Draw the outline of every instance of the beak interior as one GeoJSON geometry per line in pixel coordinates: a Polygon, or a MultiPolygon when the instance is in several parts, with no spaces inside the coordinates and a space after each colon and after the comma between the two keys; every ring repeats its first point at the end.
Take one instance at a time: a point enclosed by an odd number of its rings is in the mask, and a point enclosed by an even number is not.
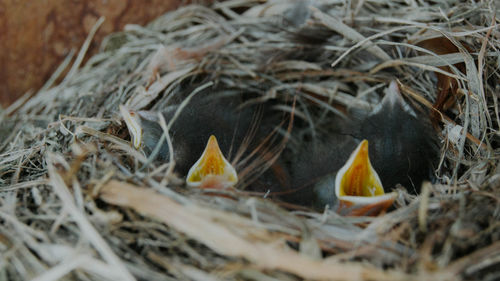
{"type": "Polygon", "coordinates": [[[376,208],[376,214],[388,208],[396,198],[397,194],[393,192],[388,194],[385,193],[383,186],[377,173],[372,166],[369,157],[367,140],[363,140],[354,151],[344,166],[337,172],[335,191],[337,197],[340,201],[342,207],[356,208],[358,212],[352,212],[349,214],[364,215],[368,214],[373,215],[376,208]]]}
{"type": "Polygon", "coordinates": [[[378,175],[371,165],[368,152],[368,140],[363,140],[358,146],[349,159],[346,164],[339,172],[341,174],[340,183],[339,196],[355,196],[372,197],[384,194],[384,190],[378,175]]]}
{"type": "Polygon", "coordinates": [[[191,167],[187,175],[186,182],[188,186],[204,188],[224,188],[233,186],[238,182],[238,177],[235,169],[226,159],[222,153],[218,144],[216,137],[212,135],[209,139],[205,149],[198,161],[191,167]]]}

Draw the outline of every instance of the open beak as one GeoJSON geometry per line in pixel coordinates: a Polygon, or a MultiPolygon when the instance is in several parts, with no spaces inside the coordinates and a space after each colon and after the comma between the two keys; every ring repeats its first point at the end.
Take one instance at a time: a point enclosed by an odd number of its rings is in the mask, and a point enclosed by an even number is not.
{"type": "Polygon", "coordinates": [[[188,186],[204,188],[216,188],[221,189],[233,186],[237,183],[238,179],[236,171],[232,165],[226,160],[219,147],[216,137],[212,135],[209,139],[206,148],[199,159],[190,169],[187,175],[186,182],[188,186]]]}
{"type": "Polygon", "coordinates": [[[340,214],[353,215],[376,215],[390,207],[397,196],[396,192],[386,194],[379,177],[377,173],[373,168],[370,161],[368,151],[368,140],[363,140],[351,155],[347,162],[337,173],[335,184],[335,194],[340,201],[339,210],[340,214]]]}
{"type": "Polygon", "coordinates": [[[119,109],[122,116],[126,124],[128,129],[131,136],[131,141],[133,145],[136,149],[140,148],[142,144],[143,129],[142,128],[140,119],[139,115],[135,112],[131,110],[128,110],[125,106],[121,105],[120,105],[119,109]]]}

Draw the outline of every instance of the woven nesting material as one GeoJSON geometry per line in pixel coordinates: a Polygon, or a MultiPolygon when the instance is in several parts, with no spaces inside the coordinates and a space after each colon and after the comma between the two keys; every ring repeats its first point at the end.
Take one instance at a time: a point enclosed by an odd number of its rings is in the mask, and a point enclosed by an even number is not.
{"type": "Polygon", "coordinates": [[[500,191],[498,77],[500,38],[494,2],[350,1],[258,1],[236,0],[217,3],[210,7],[192,5],[164,15],[145,26],[128,25],[123,32],[111,35],[103,44],[101,52],[82,64],[86,48],[99,23],[73,61],[70,56],[38,92],[2,111],[0,127],[0,280],[293,280],[308,279],[329,280],[497,280],[499,276],[499,197],[500,191]],[[328,209],[323,212],[292,208],[246,190],[209,192],[184,186],[182,175],[176,174],[171,159],[160,161],[149,159],[130,145],[130,137],[119,110],[120,104],[145,115],[166,110],[209,88],[228,89],[246,94],[248,103],[272,102],[275,110],[288,116],[276,135],[286,137],[291,114],[306,127],[313,127],[319,132],[328,126],[328,120],[352,111],[373,109],[383,96],[383,91],[392,80],[397,80],[404,98],[419,112],[431,112],[440,142],[440,156],[435,168],[435,182],[423,184],[421,195],[411,195],[401,189],[394,210],[377,217],[343,217],[328,209]]]}

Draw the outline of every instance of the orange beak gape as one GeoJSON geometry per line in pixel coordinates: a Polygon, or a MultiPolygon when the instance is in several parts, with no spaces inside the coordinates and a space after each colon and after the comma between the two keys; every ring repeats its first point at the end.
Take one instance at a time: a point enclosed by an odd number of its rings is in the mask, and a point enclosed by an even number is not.
{"type": "Polygon", "coordinates": [[[354,151],[344,166],[337,173],[335,184],[335,194],[340,201],[339,212],[343,214],[356,215],[375,215],[385,210],[390,207],[397,196],[395,192],[385,194],[383,186],[377,173],[372,166],[369,157],[367,140],[363,140],[354,151]]]}
{"type": "Polygon", "coordinates": [[[237,183],[238,177],[234,167],[226,160],[219,147],[216,137],[212,135],[209,139],[206,148],[199,159],[190,169],[187,175],[186,180],[187,185],[192,187],[209,188],[217,188],[221,189],[233,186],[237,183]]]}

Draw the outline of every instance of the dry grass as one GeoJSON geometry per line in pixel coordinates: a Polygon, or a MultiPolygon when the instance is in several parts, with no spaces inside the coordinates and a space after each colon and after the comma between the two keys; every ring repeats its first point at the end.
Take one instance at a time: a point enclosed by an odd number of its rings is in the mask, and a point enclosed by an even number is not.
{"type": "Polygon", "coordinates": [[[355,280],[500,280],[500,133],[499,100],[500,35],[494,2],[412,1],[315,1],[315,7],[284,1],[267,2],[235,0],[216,4],[212,7],[188,6],[160,17],[146,27],[131,25],[123,32],[110,36],[99,53],[81,67],[86,47],[82,48],[65,78],[57,85],[52,85],[71,60],[71,56],[39,92],[29,99],[25,98],[1,112],[0,139],[0,280],[289,280],[312,279],[355,280]],[[212,83],[251,90],[260,94],[260,100],[272,99],[285,100],[294,94],[299,104],[314,96],[327,100],[317,104],[326,110],[336,112],[332,104],[368,108],[380,99],[376,91],[397,78],[404,94],[418,106],[430,108],[436,99],[438,73],[458,86],[450,92],[458,96],[458,107],[449,109],[447,115],[440,115],[441,160],[436,171],[437,183],[425,185],[420,197],[401,193],[396,210],[379,217],[341,217],[329,210],[322,213],[286,210],[271,201],[243,193],[214,196],[178,187],[181,181],[170,171],[168,163],[152,162],[131,147],[119,115],[119,104],[125,104],[137,110],[161,110],[180,92],[180,85],[207,75],[215,77],[212,83]],[[318,59],[312,62],[300,59],[309,48],[292,40],[290,33],[306,29],[326,32],[331,38],[323,45],[316,45],[318,59]],[[450,41],[458,52],[445,53],[421,48],[418,42],[435,37],[450,41]]]}

